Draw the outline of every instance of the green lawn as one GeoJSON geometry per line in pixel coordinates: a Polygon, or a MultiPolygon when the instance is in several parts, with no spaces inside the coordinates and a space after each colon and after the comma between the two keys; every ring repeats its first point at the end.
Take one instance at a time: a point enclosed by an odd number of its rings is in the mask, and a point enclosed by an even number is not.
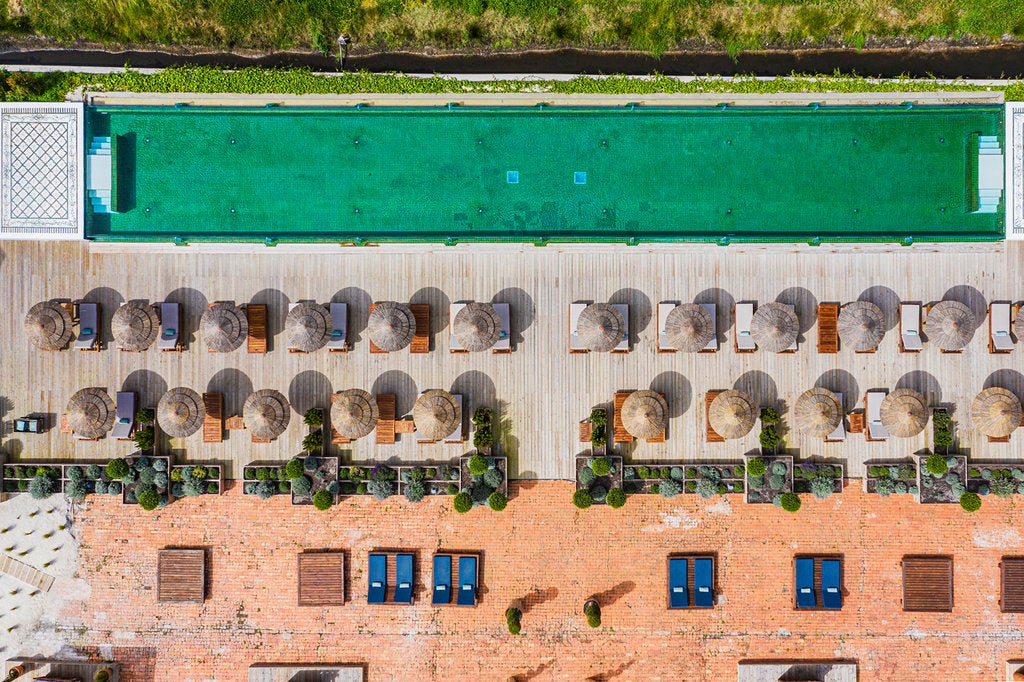
{"type": "Polygon", "coordinates": [[[18,12],[7,9],[2,20],[8,32],[32,33],[66,41],[84,38],[105,43],[143,43],[265,49],[301,48],[331,50],[338,32],[347,32],[361,45],[463,48],[479,45],[503,48],[554,44],[605,47],[629,47],[658,52],[699,41],[734,52],[768,45],[793,46],[833,41],[860,47],[870,37],[955,38],[970,36],[999,40],[1008,35],[1024,39],[1024,3],[1016,0],[647,0],[19,0],[7,0],[18,12]]]}

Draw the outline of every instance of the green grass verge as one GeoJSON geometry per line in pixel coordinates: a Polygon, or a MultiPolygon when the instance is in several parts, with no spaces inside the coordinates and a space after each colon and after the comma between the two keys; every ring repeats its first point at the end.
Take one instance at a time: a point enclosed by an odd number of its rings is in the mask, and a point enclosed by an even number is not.
{"type": "Polygon", "coordinates": [[[709,78],[684,81],[657,75],[647,78],[616,76],[597,78],[580,77],[567,81],[540,80],[536,81],[505,80],[483,81],[466,81],[445,77],[417,78],[396,74],[350,73],[338,76],[323,76],[299,69],[266,69],[250,68],[232,71],[203,67],[179,67],[149,75],[134,71],[106,74],[86,74],[74,72],[35,73],[0,71],[0,99],[7,101],[59,101],[76,88],[86,86],[95,91],[151,92],[158,93],[321,94],[385,93],[410,94],[446,93],[525,92],[563,94],[744,93],[989,91],[1003,91],[1007,100],[1024,100],[1024,81],[1014,81],[1006,86],[976,86],[966,82],[942,83],[936,80],[904,78],[877,80],[837,75],[829,76],[794,75],[766,80],[743,78],[728,80],[709,78]]]}

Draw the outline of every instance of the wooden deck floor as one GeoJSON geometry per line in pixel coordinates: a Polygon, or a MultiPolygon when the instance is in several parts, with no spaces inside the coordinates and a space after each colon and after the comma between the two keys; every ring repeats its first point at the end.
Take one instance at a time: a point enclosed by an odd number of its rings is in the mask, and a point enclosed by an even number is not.
{"type": "MultiPolygon", "coordinates": [[[[977,460],[1019,460],[1024,454],[1024,437],[992,445],[969,424],[969,402],[984,386],[1004,386],[1024,396],[1024,376],[1019,369],[1024,344],[1005,355],[988,354],[984,313],[989,300],[1024,300],[1024,285],[1016,284],[1024,250],[1019,244],[900,248],[864,247],[833,254],[828,248],[503,246],[455,247],[434,246],[365,248],[235,246],[227,253],[198,248],[12,242],[0,244],[0,287],[6,303],[0,324],[5,369],[0,384],[3,453],[10,458],[107,458],[130,451],[129,443],[77,441],[55,428],[71,394],[85,386],[138,391],[141,406],[155,406],[163,391],[178,386],[224,394],[224,418],[239,415],[248,392],[266,387],[280,390],[295,408],[287,432],[271,444],[253,445],[245,431],[227,431],[222,443],[203,444],[201,434],[164,443],[189,461],[223,461],[227,477],[240,477],[240,466],[248,461],[284,459],[298,452],[304,431],[300,416],[308,407],[329,407],[331,392],[353,387],[396,395],[396,417],[407,416],[419,391],[439,387],[463,394],[467,412],[484,403],[499,411],[498,443],[510,456],[510,475],[527,478],[572,478],[579,423],[597,403],[609,406],[614,391],[649,387],[666,395],[670,410],[669,437],[663,444],[639,442],[623,446],[625,456],[651,461],[678,458],[734,461],[757,445],[757,429],[740,441],[705,443],[704,394],[708,389],[743,388],[764,404],[777,401],[783,414],[801,392],[817,384],[843,393],[847,411],[861,402],[866,389],[905,386],[924,391],[933,404],[954,405],[959,443],[977,460]],[[897,300],[934,301],[949,297],[965,302],[979,314],[979,328],[965,353],[948,356],[929,344],[921,354],[897,353],[897,300]],[[23,332],[23,318],[31,304],[52,297],[101,302],[102,353],[42,353],[30,347],[23,332]],[[185,353],[119,353],[111,347],[110,316],[129,297],[182,303],[185,353]],[[800,349],[795,355],[737,354],[732,350],[733,304],[736,300],[778,301],[795,305],[801,320],[800,349]],[[203,309],[217,299],[268,304],[269,354],[207,353],[196,329],[203,309]],[[831,356],[816,353],[818,302],[875,301],[885,312],[888,332],[876,354],[860,355],[845,349],[831,356]],[[289,303],[302,299],[349,303],[351,353],[288,354],[281,334],[289,303]],[[448,304],[462,299],[511,303],[513,354],[449,354],[448,304]],[[430,304],[432,349],[429,354],[370,354],[365,328],[369,304],[380,299],[430,304]],[[632,353],[568,355],[566,318],[569,302],[582,299],[629,304],[632,353]],[[657,354],[655,309],[662,299],[716,303],[721,351],[714,354],[657,354]],[[43,435],[13,434],[14,418],[42,412],[51,428],[43,435]]],[[[821,457],[846,462],[851,476],[861,475],[865,460],[903,458],[928,445],[929,430],[918,438],[866,444],[861,436],[829,444],[789,431],[784,439],[798,458],[821,457]]],[[[373,436],[331,448],[349,460],[434,460],[462,455],[469,445],[418,446],[412,437],[400,434],[395,445],[377,446],[373,436]]]]}

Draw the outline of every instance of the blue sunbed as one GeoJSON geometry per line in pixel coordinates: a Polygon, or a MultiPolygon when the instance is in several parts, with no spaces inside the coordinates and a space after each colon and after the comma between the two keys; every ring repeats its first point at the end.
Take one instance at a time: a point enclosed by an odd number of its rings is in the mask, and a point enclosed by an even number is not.
{"type": "Polygon", "coordinates": [[[694,581],[694,596],[695,606],[699,608],[713,608],[713,560],[709,558],[693,559],[694,581]]]}
{"type": "Polygon", "coordinates": [[[675,609],[688,608],[687,583],[687,578],[688,568],[686,559],[678,558],[669,558],[668,562],[669,602],[670,608],[675,609]]]}
{"type": "Polygon", "coordinates": [[[842,608],[842,601],[840,579],[840,560],[836,559],[824,559],[822,562],[822,590],[823,608],[837,610],[842,608]]]}
{"type": "Polygon", "coordinates": [[[798,608],[815,608],[816,604],[814,584],[814,558],[796,558],[795,577],[795,585],[798,608]]]}
{"type": "Polygon", "coordinates": [[[477,583],[477,557],[459,557],[459,591],[457,601],[458,606],[475,606],[476,591],[477,583]]]}
{"type": "Polygon", "coordinates": [[[432,603],[435,605],[446,605],[451,603],[451,597],[452,557],[449,555],[436,555],[433,560],[433,592],[432,603]]]}
{"type": "Polygon", "coordinates": [[[368,575],[369,579],[368,603],[373,604],[377,604],[384,603],[387,586],[387,559],[386,555],[380,554],[370,554],[368,575]]]}
{"type": "Polygon", "coordinates": [[[398,603],[408,604],[412,603],[413,581],[413,556],[410,554],[398,554],[396,557],[396,583],[393,602],[398,603]]]}

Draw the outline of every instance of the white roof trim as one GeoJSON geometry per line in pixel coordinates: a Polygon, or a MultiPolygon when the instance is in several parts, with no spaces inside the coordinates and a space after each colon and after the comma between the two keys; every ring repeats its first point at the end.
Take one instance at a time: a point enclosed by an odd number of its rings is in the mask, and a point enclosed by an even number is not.
{"type": "Polygon", "coordinates": [[[1010,102],[1005,105],[1005,146],[1004,150],[1006,187],[1004,195],[1006,240],[1024,240],[1024,102],[1010,102]]]}

